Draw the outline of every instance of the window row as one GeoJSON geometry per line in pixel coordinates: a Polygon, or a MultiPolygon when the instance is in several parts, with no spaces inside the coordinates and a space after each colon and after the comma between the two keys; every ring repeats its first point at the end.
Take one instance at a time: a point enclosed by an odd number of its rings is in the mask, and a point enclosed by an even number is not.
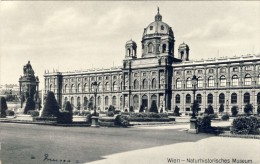
{"type": "MultiPolygon", "coordinates": [[[[231,96],[231,104],[237,104],[238,102],[238,95],[236,93],[232,93],[231,96]]],[[[249,93],[245,93],[243,96],[243,102],[246,104],[250,103],[250,95],[249,93]]],[[[220,95],[219,93],[219,104],[225,104],[225,94],[221,93],[220,95]]],[[[208,94],[207,97],[207,102],[208,104],[212,104],[213,102],[213,96],[212,94],[208,94]]],[[[181,102],[181,98],[179,94],[178,93],[175,97],[175,102],[176,104],[180,104],[181,102]]],[[[187,94],[185,98],[185,103],[190,104],[191,102],[191,95],[189,94],[187,94]]],[[[201,94],[197,94],[196,97],[197,102],[200,104],[202,103],[202,96],[201,94]]],[[[257,104],[260,104],[260,93],[258,93],[257,96],[257,104]]]]}
{"type": "MultiPolygon", "coordinates": [[[[243,80],[244,86],[248,86],[252,85],[252,78],[250,74],[246,74],[248,75],[245,75],[243,80]]],[[[231,79],[231,86],[238,86],[239,84],[239,77],[237,75],[233,75],[231,79]]],[[[224,75],[219,78],[219,83],[220,87],[226,87],[227,83],[227,79],[224,75]]],[[[215,87],[215,80],[213,76],[210,76],[207,80],[208,87],[215,87]]],[[[198,81],[197,86],[199,88],[203,87],[204,79],[202,77],[198,77],[198,81]]],[[[192,82],[190,77],[186,79],[186,88],[191,88],[192,86],[192,82]]],[[[179,77],[176,81],[176,88],[182,88],[182,81],[179,77]]],[[[258,77],[258,83],[260,86],[260,74],[258,77]]]]}

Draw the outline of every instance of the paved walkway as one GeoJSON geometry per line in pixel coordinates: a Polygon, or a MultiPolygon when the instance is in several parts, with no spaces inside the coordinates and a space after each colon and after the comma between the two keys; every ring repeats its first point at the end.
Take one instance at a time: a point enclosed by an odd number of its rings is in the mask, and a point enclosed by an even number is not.
{"type": "MultiPolygon", "coordinates": [[[[131,164],[135,163],[142,164],[150,163],[148,164],[175,163],[187,164],[190,163],[213,163],[211,164],[220,163],[246,163],[260,164],[260,158],[259,154],[260,150],[260,144],[259,140],[249,139],[234,138],[214,137],[208,137],[210,138],[203,139],[196,142],[188,142],[156,147],[125,152],[104,156],[102,160],[91,162],[91,164],[131,164]],[[172,162],[167,161],[172,159],[172,162]],[[239,160],[244,160],[243,162],[239,160]],[[211,161],[204,161],[209,160],[211,161]]],[[[136,128],[155,129],[177,129],[184,130],[188,128],[188,124],[179,124],[181,125],[169,126],[140,127],[136,128]]]]}

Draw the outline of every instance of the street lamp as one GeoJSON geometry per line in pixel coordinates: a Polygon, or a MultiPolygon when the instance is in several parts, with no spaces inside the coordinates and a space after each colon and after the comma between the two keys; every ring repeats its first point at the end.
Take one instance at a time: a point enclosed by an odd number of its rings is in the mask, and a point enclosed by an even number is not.
{"type": "Polygon", "coordinates": [[[192,116],[190,120],[190,129],[188,130],[190,133],[194,133],[197,134],[198,132],[197,120],[196,117],[197,103],[195,99],[196,89],[198,81],[197,77],[194,74],[192,78],[193,94],[193,98],[194,102],[193,100],[192,111],[192,116]]]}
{"type": "Polygon", "coordinates": [[[95,97],[94,104],[94,116],[96,116],[96,104],[97,90],[97,82],[95,82],[97,81],[93,82],[92,87],[93,85],[94,93],[94,99],[95,97]]]}
{"type": "Polygon", "coordinates": [[[195,98],[197,83],[198,85],[198,80],[196,76],[197,75],[193,75],[192,79],[193,93],[193,99],[192,114],[192,118],[195,119],[196,117],[196,109],[197,111],[196,107],[197,109],[196,104],[196,98],[195,98]]]}

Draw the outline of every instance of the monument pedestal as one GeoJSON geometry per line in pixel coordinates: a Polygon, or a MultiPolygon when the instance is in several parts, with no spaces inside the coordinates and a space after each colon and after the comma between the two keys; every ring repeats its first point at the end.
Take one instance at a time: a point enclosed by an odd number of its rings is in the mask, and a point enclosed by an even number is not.
{"type": "Polygon", "coordinates": [[[96,116],[92,116],[91,119],[91,127],[99,127],[98,122],[98,118],[100,117],[96,116]]]}
{"type": "Polygon", "coordinates": [[[187,131],[190,133],[197,134],[198,132],[197,119],[195,118],[191,118],[190,121],[190,129],[187,131]]]}

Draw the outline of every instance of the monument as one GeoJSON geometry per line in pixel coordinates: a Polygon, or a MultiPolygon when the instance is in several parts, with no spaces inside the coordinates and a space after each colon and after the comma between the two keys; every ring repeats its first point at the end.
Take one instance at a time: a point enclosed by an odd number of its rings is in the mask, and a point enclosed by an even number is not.
{"type": "Polygon", "coordinates": [[[41,101],[39,97],[39,81],[38,76],[36,76],[34,75],[34,71],[30,63],[30,61],[28,61],[28,62],[23,68],[23,77],[22,75],[19,79],[19,91],[21,103],[21,108],[23,109],[23,113],[27,114],[26,113],[24,110],[25,110],[26,104],[27,101],[31,101],[33,105],[31,106],[29,110],[41,109],[40,108],[40,101],[41,101]]]}

